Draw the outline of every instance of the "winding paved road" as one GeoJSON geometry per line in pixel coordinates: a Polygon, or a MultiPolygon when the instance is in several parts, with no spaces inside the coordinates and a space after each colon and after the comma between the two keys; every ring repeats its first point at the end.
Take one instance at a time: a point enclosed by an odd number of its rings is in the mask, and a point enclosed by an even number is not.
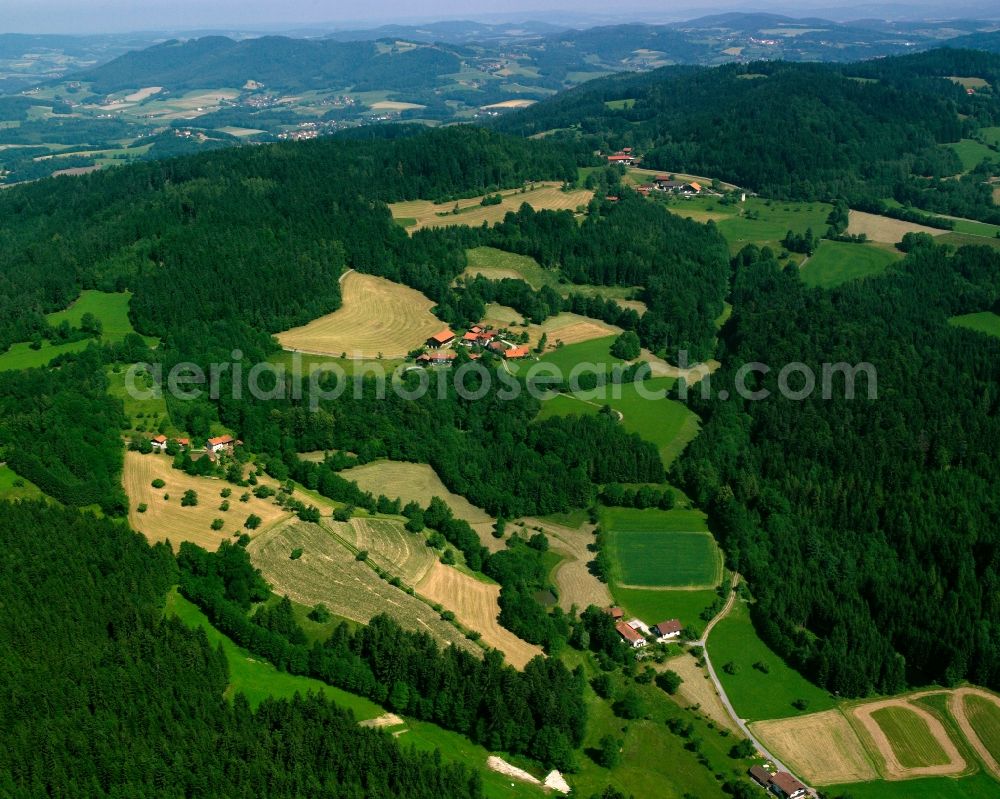
{"type": "Polygon", "coordinates": [[[710,678],[727,712],[740,730],[753,744],[761,755],[773,763],[779,771],[786,771],[794,776],[807,787],[811,795],[815,795],[813,789],[768,750],[763,745],[750,730],[745,720],[739,717],[718,677],[708,651],[707,640],[714,626],[730,612],[736,600],[740,577],[739,573],[734,573],[731,591],[723,608],[707,625],[701,639],[691,642],[691,646],[702,646],[704,654],[703,658],[710,678]]]}

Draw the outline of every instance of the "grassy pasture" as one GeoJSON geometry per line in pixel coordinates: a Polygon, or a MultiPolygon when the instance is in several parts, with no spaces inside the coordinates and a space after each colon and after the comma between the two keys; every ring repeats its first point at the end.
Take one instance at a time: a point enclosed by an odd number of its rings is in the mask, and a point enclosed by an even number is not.
{"type": "Polygon", "coordinates": [[[0,501],[7,500],[12,501],[22,499],[37,499],[46,496],[38,487],[26,479],[21,477],[3,463],[0,467],[0,501]]]}
{"type": "Polygon", "coordinates": [[[768,648],[758,636],[751,622],[747,605],[743,602],[736,602],[728,615],[715,626],[708,640],[707,647],[722,683],[736,710],[743,719],[758,720],[790,717],[834,708],[834,701],[824,690],[810,683],[768,648]],[[808,704],[805,710],[799,710],[791,704],[797,699],[805,699],[808,704]],[[752,667],[754,663],[765,663],[769,673],[764,673],[752,667]],[[736,674],[729,674],[723,667],[728,663],[734,663],[736,674]]]}
{"type": "Polygon", "coordinates": [[[873,711],[871,715],[887,737],[900,764],[906,768],[918,768],[945,764],[950,761],[939,742],[931,733],[926,722],[914,711],[902,706],[890,706],[873,711]]]}
{"type": "Polygon", "coordinates": [[[738,206],[740,213],[731,215],[718,223],[720,231],[730,244],[732,250],[737,251],[748,243],[777,245],[785,236],[788,230],[803,234],[810,226],[815,234],[820,235],[827,229],[826,221],[831,209],[830,205],[818,202],[786,202],[752,197],[738,206]]]}
{"type": "Polygon", "coordinates": [[[814,287],[831,288],[849,281],[880,274],[902,257],[900,253],[872,245],[824,240],[802,268],[801,277],[806,284],[814,287]]]}
{"type": "Polygon", "coordinates": [[[987,246],[996,249],[1000,249],[1000,239],[960,233],[946,233],[939,238],[937,243],[949,244],[955,247],[972,246],[987,246]]]}
{"type": "Polygon", "coordinates": [[[506,278],[522,279],[537,290],[547,285],[555,288],[559,286],[558,272],[544,268],[533,258],[508,252],[491,247],[482,246],[466,250],[468,265],[464,274],[471,277],[481,274],[491,280],[500,280],[506,278]]]}
{"type": "Polygon", "coordinates": [[[978,332],[988,335],[1000,338],[1000,315],[987,311],[951,317],[948,322],[955,326],[963,327],[978,332]]]}
{"type": "Polygon", "coordinates": [[[604,105],[610,110],[629,110],[635,106],[635,99],[631,98],[624,98],[615,100],[605,101],[604,105]]]}
{"type": "Polygon", "coordinates": [[[580,189],[564,192],[558,183],[538,183],[523,191],[519,189],[501,191],[504,200],[498,205],[481,206],[483,195],[458,201],[438,204],[423,200],[407,201],[390,204],[390,209],[394,218],[413,218],[417,223],[408,229],[415,230],[427,227],[439,227],[457,225],[480,226],[483,222],[494,223],[502,220],[507,212],[517,210],[523,203],[527,203],[537,210],[574,210],[580,206],[586,206],[593,197],[593,192],[580,189]],[[459,213],[452,213],[457,206],[459,213]]]}
{"type": "Polygon", "coordinates": [[[610,347],[618,336],[610,335],[560,347],[546,352],[541,358],[543,362],[551,364],[559,368],[563,374],[568,376],[570,372],[577,364],[586,363],[602,365],[606,367],[597,371],[605,371],[612,366],[624,362],[610,354],[610,347]]]}
{"type": "Polygon", "coordinates": [[[201,628],[205,633],[211,645],[222,647],[228,661],[230,682],[225,694],[228,699],[238,692],[244,694],[255,709],[265,698],[290,698],[297,693],[303,696],[310,692],[321,693],[333,703],[351,710],[359,720],[373,719],[384,714],[383,708],[366,699],[308,677],[289,674],[279,670],[270,663],[253,655],[236,644],[212,625],[200,609],[173,589],[167,596],[166,615],[179,618],[186,626],[194,629],[201,628]]]}
{"type": "MultiPolygon", "coordinates": [[[[156,434],[162,423],[166,422],[165,434],[171,437],[175,437],[183,433],[171,423],[164,396],[137,399],[131,395],[127,385],[127,368],[123,368],[116,372],[114,367],[108,367],[106,372],[109,381],[107,393],[122,400],[125,413],[130,421],[129,433],[156,434]]],[[[134,385],[146,390],[152,387],[152,379],[147,376],[136,376],[134,385]]]]}
{"type": "Polygon", "coordinates": [[[962,164],[963,172],[969,172],[985,160],[1000,161],[1000,155],[985,145],[972,139],[963,139],[957,142],[945,145],[957,154],[962,164]]]}
{"type": "Polygon", "coordinates": [[[997,782],[982,771],[969,776],[960,778],[939,777],[915,779],[900,781],[874,781],[827,786],[828,796],[849,796],[853,799],[994,799],[997,795],[997,782]]]}
{"type": "Polygon", "coordinates": [[[693,590],[679,589],[671,590],[640,588],[626,588],[612,583],[611,590],[617,604],[624,608],[629,615],[637,617],[651,624],[671,618],[677,618],[686,626],[701,630],[706,623],[700,619],[700,614],[716,600],[715,590],[693,590]]]}
{"type": "Polygon", "coordinates": [[[277,334],[276,338],[284,348],[335,357],[345,352],[350,358],[399,358],[423,344],[426,339],[446,326],[429,311],[434,304],[418,291],[382,278],[351,272],[341,280],[343,303],[340,309],[300,327],[277,334]]]}
{"type": "MultiPolygon", "coordinates": [[[[46,318],[51,325],[56,326],[67,320],[72,327],[79,327],[83,315],[89,312],[101,321],[103,328],[101,340],[107,342],[121,341],[127,334],[136,332],[128,319],[128,309],[131,295],[127,293],[110,293],[87,289],[66,309],[48,314],[46,318]]],[[[7,352],[0,354],[0,371],[24,369],[44,366],[61,354],[83,351],[95,339],[85,339],[69,343],[55,344],[44,341],[40,349],[34,350],[25,342],[13,344],[7,352]]],[[[155,338],[145,337],[147,342],[153,346],[158,342],[155,338]]]]}

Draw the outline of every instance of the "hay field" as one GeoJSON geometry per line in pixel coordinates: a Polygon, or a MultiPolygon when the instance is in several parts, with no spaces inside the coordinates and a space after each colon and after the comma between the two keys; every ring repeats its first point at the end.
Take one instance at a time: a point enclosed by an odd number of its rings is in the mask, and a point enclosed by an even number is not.
{"type": "Polygon", "coordinates": [[[389,519],[367,518],[353,518],[348,524],[335,524],[340,535],[360,550],[368,551],[375,564],[398,576],[407,584],[413,585],[420,581],[437,560],[434,551],[426,545],[426,536],[408,533],[400,522],[389,519]]]}
{"type": "Polygon", "coordinates": [[[401,358],[446,326],[429,311],[435,304],[418,291],[382,278],[350,272],[341,281],[343,303],[341,308],[306,325],[277,334],[276,338],[285,349],[336,357],[343,353],[356,359],[383,357],[388,358],[401,358]]]}
{"type": "Polygon", "coordinates": [[[898,780],[919,777],[957,775],[967,770],[967,764],[946,731],[941,721],[927,710],[903,698],[894,698],[868,703],[854,707],[850,712],[854,723],[882,758],[886,780],[898,780]]]}
{"type": "Polygon", "coordinates": [[[387,613],[407,629],[427,632],[443,645],[455,644],[468,651],[478,653],[482,651],[424,602],[381,579],[370,566],[356,560],[355,555],[328,530],[318,525],[293,520],[277,526],[254,539],[247,548],[252,561],[278,595],[288,595],[292,601],[311,607],[322,602],[335,614],[362,623],[368,623],[376,614],[387,613]],[[304,550],[300,558],[292,560],[289,553],[298,548],[304,550]]]}
{"type": "Polygon", "coordinates": [[[834,709],[795,718],[756,722],[749,727],[765,746],[811,783],[823,785],[872,781],[878,779],[878,775],[854,729],[839,710],[834,709]]]}
{"type": "Polygon", "coordinates": [[[422,596],[451,610],[462,625],[480,633],[484,643],[503,652],[508,662],[520,669],[535,656],[542,654],[541,648],[526,642],[501,626],[497,620],[500,611],[498,601],[500,589],[499,584],[483,582],[463,572],[436,561],[423,579],[414,588],[422,596]]]}
{"type": "Polygon", "coordinates": [[[478,227],[485,222],[492,224],[502,220],[508,211],[516,211],[525,202],[537,210],[574,210],[579,206],[586,206],[593,197],[593,192],[588,190],[562,191],[560,184],[551,182],[537,184],[523,192],[519,189],[502,191],[503,200],[499,205],[481,206],[482,196],[460,200],[456,203],[444,203],[438,204],[424,200],[407,201],[390,204],[391,213],[395,219],[414,220],[407,228],[410,232],[427,227],[440,227],[463,225],[478,227]],[[460,209],[458,214],[451,213],[456,206],[460,209]]]}
{"type": "Polygon", "coordinates": [[[850,210],[847,232],[852,235],[865,234],[870,241],[891,244],[895,244],[902,240],[903,236],[909,232],[923,232],[935,236],[944,235],[950,231],[928,226],[855,210],[850,210]]]}
{"type": "Polygon", "coordinates": [[[398,497],[405,502],[415,501],[425,508],[434,496],[439,497],[450,507],[456,517],[467,521],[479,535],[482,544],[493,551],[503,548],[503,542],[492,537],[491,532],[495,519],[463,497],[448,490],[432,467],[426,464],[421,464],[387,460],[382,460],[340,472],[345,479],[356,481],[361,488],[375,495],[384,494],[390,498],[398,497]]]}
{"type": "MultiPolygon", "coordinates": [[[[568,612],[574,605],[581,610],[592,604],[603,608],[614,603],[608,585],[597,579],[586,566],[595,556],[586,547],[594,542],[594,525],[585,523],[575,529],[565,525],[542,519],[531,517],[515,522],[525,528],[541,527],[549,539],[551,550],[562,557],[551,575],[558,591],[558,604],[568,612]]],[[[519,533],[524,539],[534,534],[530,528],[519,533]]]]}
{"type": "Polygon", "coordinates": [[[220,479],[192,476],[171,467],[172,459],[164,455],[144,455],[137,452],[126,452],[123,476],[124,487],[130,499],[129,524],[152,542],[170,540],[175,548],[184,540],[214,552],[223,540],[231,540],[234,534],[244,532],[243,524],[251,513],[263,519],[256,535],[292,515],[271,502],[253,497],[246,504],[238,500],[241,490],[220,479]],[[191,507],[181,507],[181,496],[189,489],[197,492],[199,505],[191,507]],[[230,510],[220,511],[220,491],[227,487],[233,488],[233,496],[229,498],[230,510]],[[213,531],[210,527],[215,518],[225,519],[223,530],[213,531]],[[161,489],[152,488],[151,481],[162,478],[166,485],[161,489]],[[139,513],[137,507],[142,502],[148,506],[146,513],[139,513]]]}
{"type": "Polygon", "coordinates": [[[425,108],[427,106],[419,104],[406,102],[383,100],[371,104],[370,107],[373,110],[398,111],[402,111],[425,108]]]}
{"type": "Polygon", "coordinates": [[[512,99],[484,106],[481,107],[484,109],[499,109],[524,108],[534,104],[538,101],[530,99],[512,99]]]}
{"type": "Polygon", "coordinates": [[[537,343],[543,334],[547,335],[547,346],[554,348],[557,343],[561,341],[564,345],[569,345],[620,334],[622,329],[598,320],[572,313],[561,313],[547,319],[540,325],[530,324],[527,329],[532,345],[537,343]]]}
{"type": "Polygon", "coordinates": [[[733,732],[737,731],[735,724],[729,715],[706,671],[698,667],[696,660],[690,654],[686,653],[665,661],[662,665],[656,667],[658,671],[671,670],[678,674],[683,680],[674,698],[683,706],[699,705],[699,711],[718,725],[733,732]]]}

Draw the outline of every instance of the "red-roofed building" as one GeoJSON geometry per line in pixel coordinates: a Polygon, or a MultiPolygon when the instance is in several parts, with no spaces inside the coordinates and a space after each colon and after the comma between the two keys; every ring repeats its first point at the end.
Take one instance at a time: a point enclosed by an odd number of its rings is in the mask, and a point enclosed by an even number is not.
{"type": "Polygon", "coordinates": [[[653,631],[656,635],[659,642],[664,642],[669,639],[679,637],[682,629],[681,623],[676,618],[658,623],[654,626],[653,631]]]}
{"type": "Polygon", "coordinates": [[[784,799],[796,799],[806,795],[807,791],[804,785],[787,772],[778,772],[771,777],[771,779],[769,787],[772,793],[784,799]]]}
{"type": "Polygon", "coordinates": [[[609,615],[615,620],[619,620],[623,618],[624,614],[623,610],[619,607],[615,606],[611,606],[604,611],[609,615]]]}
{"type": "Polygon", "coordinates": [[[167,446],[168,440],[166,436],[162,435],[157,435],[151,439],[151,444],[154,449],[161,451],[165,451],[167,446]]]}
{"type": "Polygon", "coordinates": [[[448,346],[454,342],[456,338],[455,334],[451,330],[446,329],[430,337],[426,342],[427,347],[438,348],[448,346]]]}
{"type": "Polygon", "coordinates": [[[227,435],[217,437],[208,439],[206,448],[210,453],[231,452],[236,444],[242,443],[227,435]]]}
{"type": "Polygon", "coordinates": [[[523,359],[529,357],[531,353],[528,347],[522,346],[515,346],[504,351],[503,355],[505,359],[523,359]]]}
{"type": "Polygon", "coordinates": [[[633,164],[636,158],[633,154],[629,153],[620,152],[613,155],[607,156],[608,162],[612,164],[621,164],[629,166],[633,164]]]}
{"type": "Polygon", "coordinates": [[[625,643],[629,644],[632,648],[639,648],[647,645],[646,639],[636,630],[628,624],[623,621],[616,622],[615,628],[625,643]]]}
{"type": "Polygon", "coordinates": [[[186,448],[190,446],[190,439],[186,437],[176,439],[176,443],[180,446],[186,448]]]}

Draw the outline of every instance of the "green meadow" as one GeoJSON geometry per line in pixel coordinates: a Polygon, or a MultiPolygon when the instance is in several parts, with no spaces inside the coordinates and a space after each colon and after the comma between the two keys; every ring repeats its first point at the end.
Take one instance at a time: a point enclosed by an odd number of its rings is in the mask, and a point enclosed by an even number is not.
{"type": "Polygon", "coordinates": [[[991,336],[1000,337],[1000,316],[992,312],[986,311],[984,312],[972,313],[949,318],[949,323],[955,326],[962,327],[991,336]]]}
{"type": "Polygon", "coordinates": [[[752,624],[747,603],[737,600],[727,616],[714,627],[708,639],[707,647],[717,674],[739,716],[751,721],[795,716],[830,709],[836,704],[828,693],[808,681],[768,648],[758,636],[752,624]],[[805,700],[807,706],[801,710],[792,705],[798,700],[805,700]],[[763,664],[767,671],[755,668],[753,664],[763,664]],[[726,669],[727,664],[732,664],[731,670],[726,669]]]}
{"type": "Polygon", "coordinates": [[[36,486],[26,479],[22,478],[5,464],[0,466],[0,501],[26,499],[35,499],[45,497],[44,493],[36,486]]]}
{"type": "Polygon", "coordinates": [[[1000,162],[1000,155],[982,143],[969,139],[963,139],[958,142],[945,145],[954,151],[959,157],[964,172],[969,172],[985,160],[991,160],[1000,162]]]}
{"type": "Polygon", "coordinates": [[[810,228],[820,237],[827,229],[826,220],[832,207],[824,203],[786,202],[749,197],[746,202],[736,206],[717,206],[714,210],[721,213],[725,212],[728,217],[717,221],[718,228],[729,243],[732,252],[737,252],[748,243],[753,243],[780,248],[780,242],[789,230],[800,234],[810,228]],[[735,207],[739,212],[730,212],[735,207]]]}
{"type": "Polygon", "coordinates": [[[853,799],[994,799],[998,794],[998,783],[984,772],[980,771],[970,776],[957,779],[945,777],[924,778],[899,781],[889,781],[881,780],[863,783],[831,786],[824,786],[826,795],[849,797],[853,799]]]}
{"type": "Polygon", "coordinates": [[[385,714],[383,708],[364,698],[341,690],[317,680],[280,671],[270,663],[240,647],[214,627],[200,609],[174,589],[167,595],[166,614],[178,618],[188,627],[202,629],[213,646],[221,646],[229,663],[230,683],[225,695],[230,698],[236,693],[243,693],[254,708],[267,698],[289,698],[297,694],[322,693],[331,701],[338,705],[352,710],[359,720],[372,719],[385,714]]]}
{"type": "MultiPolygon", "coordinates": [[[[101,341],[113,343],[120,341],[128,334],[135,332],[128,317],[129,304],[131,295],[127,292],[119,293],[110,293],[87,289],[67,309],[49,314],[45,318],[54,327],[65,321],[78,328],[84,314],[90,313],[100,320],[103,329],[101,341]]],[[[53,344],[45,340],[39,349],[35,350],[26,342],[16,343],[0,356],[0,371],[43,367],[62,354],[82,351],[96,339],[84,339],[67,343],[53,344]]],[[[157,338],[143,337],[150,346],[157,344],[157,338]]]]}
{"type": "Polygon", "coordinates": [[[630,617],[637,617],[650,624],[655,624],[668,619],[678,618],[684,626],[699,631],[703,629],[706,622],[700,618],[703,611],[713,605],[717,598],[715,590],[697,590],[677,589],[671,590],[640,588],[624,588],[612,582],[611,590],[616,603],[624,609],[630,617]]]}
{"type": "Polygon", "coordinates": [[[813,287],[831,288],[851,280],[881,274],[891,264],[901,259],[901,254],[874,245],[824,240],[801,268],[802,281],[813,287]]]}
{"type": "Polygon", "coordinates": [[[540,360],[558,367],[564,376],[568,376],[573,368],[578,364],[588,363],[606,367],[603,371],[612,366],[624,364],[622,360],[611,355],[610,348],[618,336],[613,335],[577,343],[565,345],[545,353],[540,360]]]}

